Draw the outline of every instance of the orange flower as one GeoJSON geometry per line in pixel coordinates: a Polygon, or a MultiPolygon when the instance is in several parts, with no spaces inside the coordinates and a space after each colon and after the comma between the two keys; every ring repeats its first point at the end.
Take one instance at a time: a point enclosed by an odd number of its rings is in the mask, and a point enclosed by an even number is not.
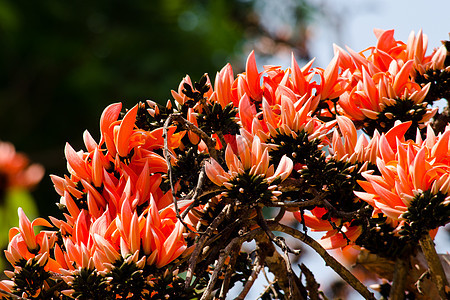
{"type": "Polygon", "coordinates": [[[293,168],[293,161],[286,156],[283,156],[280,161],[276,170],[274,172],[274,166],[269,164],[269,156],[267,146],[262,144],[258,136],[254,136],[252,142],[242,135],[236,136],[238,153],[234,153],[230,146],[227,146],[225,154],[226,164],[228,168],[227,172],[223,169],[217,161],[212,158],[205,166],[205,170],[208,177],[215,185],[223,186],[229,190],[229,193],[237,193],[237,195],[245,195],[246,202],[257,201],[264,194],[264,200],[274,200],[281,192],[273,191],[276,186],[269,185],[276,180],[283,181],[289,176],[293,168]]]}
{"type": "Polygon", "coordinates": [[[43,231],[35,235],[33,227],[40,226],[53,227],[46,219],[38,218],[31,223],[21,208],[18,209],[19,219],[19,227],[14,227],[9,230],[9,244],[7,250],[5,250],[5,255],[9,262],[13,265],[20,260],[24,259],[27,261],[37,257],[42,258],[42,264],[46,270],[58,271],[61,266],[56,261],[49,257],[50,249],[53,248],[56,241],[56,234],[54,233],[43,231]]]}
{"type": "MultiPolygon", "coordinates": [[[[354,192],[358,197],[372,205],[377,210],[382,212],[395,222],[403,219],[402,214],[406,212],[412,200],[418,195],[425,191],[429,191],[433,194],[441,193],[445,195],[449,195],[450,189],[450,174],[448,146],[450,131],[448,130],[436,137],[430,127],[428,127],[427,138],[423,142],[419,136],[415,142],[410,141],[404,142],[397,140],[396,150],[386,146],[381,150],[382,158],[377,158],[377,166],[382,175],[372,175],[369,173],[363,173],[363,177],[367,180],[358,182],[366,192],[354,192]]],[[[382,142],[379,147],[383,147],[382,142]]]]}
{"type": "Polygon", "coordinates": [[[233,103],[236,108],[238,105],[238,99],[233,98],[232,90],[232,86],[234,81],[234,77],[232,68],[230,64],[228,64],[222,68],[220,72],[217,72],[215,79],[214,88],[214,93],[211,98],[215,101],[219,103],[223,108],[230,103],[233,103]]]}

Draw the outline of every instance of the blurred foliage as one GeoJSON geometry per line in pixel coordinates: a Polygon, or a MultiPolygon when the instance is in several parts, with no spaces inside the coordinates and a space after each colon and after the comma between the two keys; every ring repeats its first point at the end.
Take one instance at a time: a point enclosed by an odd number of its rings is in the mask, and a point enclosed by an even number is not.
{"type": "MultiPolygon", "coordinates": [[[[171,89],[176,89],[183,76],[188,74],[195,80],[207,71],[214,79],[214,74],[228,62],[239,61],[238,65],[243,67],[246,54],[253,46],[245,47],[246,40],[261,45],[289,44],[300,50],[305,44],[305,17],[309,12],[303,0],[293,0],[285,2],[296,6],[293,30],[273,30],[260,20],[256,11],[267,1],[221,0],[210,1],[202,0],[185,1],[179,0],[129,1],[52,1],[0,0],[0,139],[13,142],[20,151],[26,152],[33,161],[43,164],[49,174],[62,175],[66,173],[63,151],[65,142],[69,141],[75,149],[83,149],[82,132],[87,128],[95,139],[99,139],[98,122],[102,111],[108,104],[119,101],[123,102],[125,107],[130,107],[141,100],[151,99],[163,103],[169,99],[171,89]]],[[[57,194],[52,190],[50,179],[46,176],[36,193],[42,216],[56,213],[57,194]]],[[[305,49],[301,49],[299,57],[305,57],[305,49]]]]}
{"type": "MultiPolygon", "coordinates": [[[[10,228],[14,227],[18,227],[19,221],[17,212],[19,207],[22,207],[32,220],[38,217],[37,207],[34,199],[27,190],[19,188],[11,189],[5,192],[1,197],[2,205],[0,205],[0,249],[5,250],[9,242],[8,235],[10,228]]],[[[0,270],[2,270],[9,265],[3,254],[0,257],[0,270]]],[[[1,272],[0,278],[5,278],[1,272]]]]}

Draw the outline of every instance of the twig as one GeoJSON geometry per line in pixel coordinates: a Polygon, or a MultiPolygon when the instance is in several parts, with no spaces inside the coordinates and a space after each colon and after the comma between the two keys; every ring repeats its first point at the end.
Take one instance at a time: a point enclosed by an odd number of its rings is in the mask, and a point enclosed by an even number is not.
{"type": "Polygon", "coordinates": [[[288,279],[289,285],[289,289],[290,293],[289,294],[288,299],[294,299],[294,291],[295,279],[294,277],[295,275],[292,269],[292,267],[288,254],[289,252],[287,247],[284,247],[282,248],[283,252],[282,256],[285,261],[286,265],[288,279]]]}
{"type": "Polygon", "coordinates": [[[192,208],[197,205],[197,199],[198,195],[202,190],[203,185],[205,178],[205,167],[203,164],[198,178],[197,185],[191,198],[193,201],[185,210],[181,215],[182,220],[192,208]]]}
{"type": "Polygon", "coordinates": [[[214,271],[201,298],[200,300],[205,300],[210,299],[212,292],[218,277],[218,275],[231,251],[233,248],[239,246],[239,250],[243,242],[253,239],[255,236],[261,234],[261,229],[256,229],[249,232],[242,236],[237,237],[233,238],[229,244],[225,248],[220,250],[219,258],[216,263],[214,267],[214,271]]]}
{"type": "Polygon", "coordinates": [[[168,127],[172,120],[172,115],[170,115],[167,119],[164,125],[163,130],[164,146],[163,150],[163,154],[166,160],[168,171],[169,180],[172,196],[172,200],[174,204],[175,211],[178,219],[184,226],[187,230],[193,233],[196,233],[184,222],[183,218],[181,218],[176,197],[173,181],[172,167],[170,157],[168,145],[168,127]]]}
{"type": "Polygon", "coordinates": [[[236,299],[237,300],[244,300],[246,296],[250,290],[253,285],[259,274],[259,273],[263,267],[264,262],[262,258],[258,255],[257,255],[252,271],[251,275],[250,276],[245,284],[243,289],[236,299]]]}
{"type": "Polygon", "coordinates": [[[257,221],[258,225],[262,228],[267,235],[269,239],[284,251],[285,248],[289,253],[294,253],[292,254],[298,255],[300,254],[300,250],[293,250],[288,247],[284,239],[285,238],[275,236],[268,226],[267,223],[262,214],[262,211],[260,207],[256,207],[257,217],[257,221]]]}
{"type": "Polygon", "coordinates": [[[241,245],[235,244],[235,245],[231,250],[231,255],[230,253],[231,258],[225,272],[225,276],[222,284],[219,296],[219,300],[224,300],[229,290],[229,285],[234,269],[236,262],[240,252],[241,245]]]}
{"type": "Polygon", "coordinates": [[[293,300],[294,295],[295,275],[292,269],[292,266],[289,258],[288,253],[292,253],[298,255],[301,253],[297,250],[291,250],[287,245],[283,237],[276,237],[273,233],[268,227],[266,221],[262,215],[262,211],[260,207],[256,207],[257,215],[257,220],[258,224],[264,231],[267,235],[270,240],[280,247],[283,252],[281,256],[285,262],[288,280],[289,288],[289,294],[288,298],[293,300]]]}
{"type": "Polygon", "coordinates": [[[273,242],[269,238],[266,232],[263,231],[264,234],[256,242],[259,249],[258,252],[265,256],[265,264],[268,268],[271,273],[275,276],[277,283],[287,297],[287,295],[291,295],[297,300],[301,300],[305,299],[305,290],[301,282],[296,275],[292,272],[292,277],[286,276],[288,271],[288,266],[289,262],[286,261],[286,258],[281,255],[276,249],[273,242]]]}
{"type": "Polygon", "coordinates": [[[443,299],[449,299],[446,297],[450,296],[446,293],[446,289],[450,285],[448,284],[445,272],[435,249],[434,244],[429,234],[425,234],[419,239],[419,243],[427,261],[428,266],[430,270],[432,278],[439,292],[440,297],[443,299]]]}
{"type": "Polygon", "coordinates": [[[322,201],[325,207],[330,213],[331,216],[345,219],[351,219],[358,218],[362,211],[361,209],[356,211],[349,212],[339,211],[328,201],[328,200],[324,199],[322,201]]]}
{"type": "Polygon", "coordinates": [[[423,294],[422,285],[422,283],[426,276],[428,279],[430,276],[430,271],[428,268],[418,279],[415,284],[415,285],[417,289],[420,294],[423,294]]]}
{"type": "Polygon", "coordinates": [[[216,142],[214,138],[212,138],[202,130],[187,120],[180,114],[171,114],[167,120],[165,121],[170,120],[169,124],[172,119],[175,122],[177,122],[185,128],[193,132],[199,136],[204,141],[207,146],[210,156],[217,160],[217,152],[215,148],[216,144],[216,142]]]}
{"type": "Polygon", "coordinates": [[[323,205],[323,199],[322,193],[320,197],[315,197],[314,199],[301,202],[283,202],[281,201],[268,203],[268,205],[266,206],[275,207],[285,207],[294,208],[302,208],[320,205],[323,205]]]}
{"type": "Polygon", "coordinates": [[[273,288],[273,283],[277,282],[276,281],[276,278],[275,281],[271,282],[270,281],[268,278],[267,274],[264,268],[262,268],[263,274],[265,278],[269,285],[268,286],[272,291],[274,295],[275,298],[278,299],[278,294],[274,287],[273,288]]]}
{"type": "MultiPolygon", "coordinates": [[[[271,202],[266,206],[275,207],[298,208],[303,208],[313,206],[323,205],[323,200],[326,196],[327,194],[323,192],[319,193],[320,192],[316,192],[313,199],[300,202],[287,202],[283,201],[271,202]]],[[[287,187],[284,187],[284,190],[288,190],[287,187]]],[[[283,191],[283,188],[279,190],[283,191]]]]}
{"type": "Polygon", "coordinates": [[[323,248],[320,244],[310,237],[299,231],[291,227],[274,222],[268,221],[267,224],[271,230],[283,232],[288,234],[298,239],[307,244],[315,250],[324,260],[328,266],[329,266],[337,273],[358,292],[366,299],[375,300],[374,294],[370,292],[365,285],[360,282],[354,275],[343,266],[323,248]]]}
{"type": "Polygon", "coordinates": [[[405,295],[405,288],[407,276],[407,268],[406,261],[400,257],[396,259],[393,278],[392,285],[390,292],[389,297],[390,300],[400,300],[404,299],[405,295]]]}
{"type": "Polygon", "coordinates": [[[277,215],[274,219],[274,221],[278,222],[281,221],[281,220],[284,216],[286,212],[286,209],[283,207],[281,207],[280,210],[277,215]]]}
{"type": "Polygon", "coordinates": [[[185,288],[188,289],[190,285],[195,266],[197,263],[198,257],[202,249],[204,244],[209,236],[213,233],[222,222],[225,217],[229,212],[231,205],[227,204],[221,212],[217,216],[210,225],[200,237],[189,259],[189,265],[186,276],[185,284],[185,288]]]}
{"type": "Polygon", "coordinates": [[[215,132],[219,138],[220,141],[222,145],[222,149],[226,148],[227,144],[227,143],[222,132],[223,131],[215,131],[215,132]]]}
{"type": "Polygon", "coordinates": [[[234,238],[225,249],[220,250],[220,254],[219,258],[214,266],[214,271],[200,300],[206,300],[211,298],[211,294],[215,284],[217,280],[218,275],[225,262],[225,260],[228,255],[226,252],[226,250],[231,244],[232,248],[236,242],[234,238]]]}

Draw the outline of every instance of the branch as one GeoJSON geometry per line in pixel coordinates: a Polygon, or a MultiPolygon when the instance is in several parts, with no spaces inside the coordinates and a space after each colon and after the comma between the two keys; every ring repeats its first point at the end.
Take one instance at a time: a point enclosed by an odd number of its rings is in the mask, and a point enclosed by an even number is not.
{"type": "Polygon", "coordinates": [[[354,275],[343,266],[333,257],[316,241],[310,237],[299,231],[295,229],[288,226],[273,222],[268,221],[268,226],[271,230],[283,232],[288,234],[298,239],[307,244],[315,250],[324,260],[328,266],[329,266],[357,291],[366,299],[375,300],[374,294],[370,292],[365,285],[360,282],[354,275]]]}
{"type": "Polygon", "coordinates": [[[325,193],[320,193],[320,194],[313,198],[313,199],[300,202],[283,202],[281,201],[268,203],[267,207],[268,206],[273,207],[297,208],[302,208],[320,205],[324,205],[324,199],[326,195],[325,193]]]}
{"type": "Polygon", "coordinates": [[[289,295],[296,299],[300,300],[305,299],[304,294],[305,290],[302,284],[296,275],[292,273],[290,274],[294,275],[289,278],[286,276],[288,272],[288,264],[290,264],[275,248],[273,244],[269,239],[267,232],[256,241],[259,248],[258,254],[259,253],[265,257],[265,263],[270,271],[275,277],[278,284],[283,291],[285,295],[289,295]]]}
{"type": "Polygon", "coordinates": [[[427,233],[420,238],[419,243],[427,261],[431,274],[433,280],[439,292],[440,297],[443,299],[449,299],[446,297],[450,296],[445,291],[450,289],[450,288],[442,265],[434,247],[434,244],[429,234],[427,233]]]}
{"type": "Polygon", "coordinates": [[[236,244],[231,249],[231,258],[225,272],[225,276],[222,284],[219,296],[219,300],[224,300],[229,290],[229,285],[234,269],[236,262],[240,252],[241,246],[242,245],[236,244]]]}
{"type": "MultiPolygon", "coordinates": [[[[278,294],[276,290],[273,286],[273,284],[277,281],[277,277],[272,283],[268,278],[268,277],[264,268],[262,268],[262,271],[265,278],[268,284],[267,288],[265,290],[262,294],[263,295],[270,289],[272,292],[275,298],[275,299],[279,299],[278,294]]],[[[262,296],[258,297],[261,298],[262,296]]]]}
{"type": "Polygon", "coordinates": [[[217,216],[206,230],[200,237],[189,259],[189,265],[186,276],[185,284],[185,288],[188,289],[190,285],[193,273],[195,269],[195,265],[197,264],[198,257],[202,249],[204,244],[209,236],[213,233],[222,222],[225,217],[229,212],[231,205],[227,204],[221,212],[217,216]]]}
{"type": "Polygon", "coordinates": [[[249,291],[253,285],[260,272],[263,267],[264,263],[264,259],[258,255],[257,255],[252,271],[252,272],[247,281],[243,289],[236,299],[237,300],[244,300],[249,291]]]}
{"type": "Polygon", "coordinates": [[[429,278],[430,276],[430,270],[428,269],[419,277],[415,284],[415,285],[417,289],[420,294],[423,294],[422,283],[423,282],[425,278],[429,278]]]}
{"type": "Polygon", "coordinates": [[[391,290],[390,292],[389,299],[394,300],[403,300],[405,296],[405,289],[407,278],[407,271],[408,273],[406,262],[403,258],[399,257],[398,256],[395,263],[394,272],[391,290]]]}
{"type": "Polygon", "coordinates": [[[231,251],[236,247],[240,249],[243,242],[254,239],[257,235],[261,234],[261,230],[258,228],[243,235],[238,237],[233,238],[229,244],[225,248],[220,250],[220,255],[214,267],[214,271],[202,296],[200,300],[205,300],[210,299],[213,290],[218,277],[219,273],[223,266],[227,257],[228,257],[231,251]]]}
{"type": "Polygon", "coordinates": [[[284,251],[286,250],[287,252],[292,253],[296,255],[300,255],[300,250],[293,250],[288,247],[284,239],[285,238],[275,236],[268,226],[267,223],[262,214],[262,211],[260,207],[256,207],[257,217],[257,221],[258,225],[262,228],[267,235],[269,239],[284,251]]]}

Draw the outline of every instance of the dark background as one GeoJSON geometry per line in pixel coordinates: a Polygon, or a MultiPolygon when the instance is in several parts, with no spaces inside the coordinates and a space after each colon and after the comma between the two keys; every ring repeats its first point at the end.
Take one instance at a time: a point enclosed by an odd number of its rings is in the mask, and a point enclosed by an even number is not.
{"type": "Polygon", "coordinates": [[[243,70],[247,54],[255,47],[260,57],[273,55],[281,49],[288,48],[301,58],[308,59],[306,26],[313,9],[300,0],[292,2],[295,10],[285,30],[273,29],[269,20],[261,22],[261,11],[265,1],[239,1],[235,0],[195,1],[167,0],[147,1],[101,1],[13,0],[0,2],[0,140],[12,142],[18,151],[26,153],[32,161],[44,165],[47,174],[34,192],[41,216],[55,215],[57,210],[55,203],[59,201],[48,175],[53,174],[61,176],[67,173],[63,151],[65,142],[69,142],[76,150],[83,149],[82,134],[86,128],[98,141],[99,135],[99,119],[104,108],[111,103],[121,101],[126,109],[141,101],[151,99],[164,104],[170,97],[170,89],[177,89],[180,81],[188,73],[194,81],[204,73],[209,73],[213,81],[216,73],[228,62],[232,63],[235,74],[243,70]]]}

